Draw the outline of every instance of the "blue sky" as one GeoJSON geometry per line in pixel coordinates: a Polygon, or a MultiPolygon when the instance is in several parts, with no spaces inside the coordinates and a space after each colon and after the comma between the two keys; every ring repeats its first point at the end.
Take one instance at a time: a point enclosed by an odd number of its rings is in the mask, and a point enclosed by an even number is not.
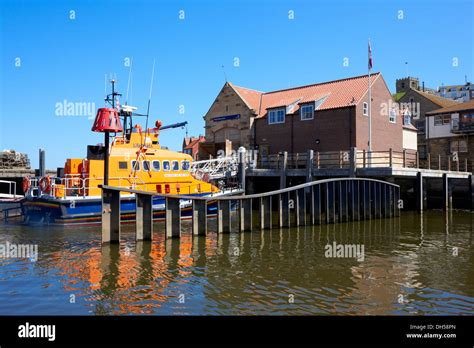
{"type": "MultiPolygon", "coordinates": [[[[118,89],[126,95],[129,68],[124,65],[127,58],[133,58],[133,79],[131,103],[145,114],[153,59],[156,63],[150,122],[160,118],[164,124],[187,121],[190,135],[204,134],[203,118],[224,82],[224,71],[234,84],[265,91],[365,74],[367,70],[367,39],[371,39],[375,72],[380,70],[393,92],[395,80],[407,74],[419,77],[428,87],[464,83],[465,75],[474,82],[474,55],[473,32],[474,2],[469,0],[345,1],[266,1],[260,0],[210,1],[43,1],[0,0],[1,11],[0,16],[0,150],[9,148],[30,154],[33,167],[37,167],[38,147],[47,150],[47,168],[62,166],[66,157],[85,157],[86,145],[103,142],[103,134],[90,132],[92,121],[86,116],[56,116],[56,104],[64,102],[95,103],[97,108],[103,105],[105,74],[115,74],[118,80],[118,89]],[[344,57],[349,59],[349,66],[343,66],[344,57]],[[184,19],[180,19],[180,11],[184,11],[184,19]],[[239,66],[234,66],[235,58],[239,60],[239,66]],[[453,67],[453,59],[457,59],[458,65],[453,67]],[[180,113],[180,106],[184,106],[184,113],[180,113]]],[[[161,132],[161,144],[179,151],[186,131],[176,129],[161,132]]]]}

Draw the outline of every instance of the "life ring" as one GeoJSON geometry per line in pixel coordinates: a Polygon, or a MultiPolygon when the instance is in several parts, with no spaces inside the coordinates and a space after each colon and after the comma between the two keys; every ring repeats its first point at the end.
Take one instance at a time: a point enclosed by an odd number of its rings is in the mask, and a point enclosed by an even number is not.
{"type": "Polygon", "coordinates": [[[27,190],[29,190],[31,186],[30,178],[31,177],[27,176],[23,178],[22,184],[23,192],[25,193],[29,191],[27,190]]]}
{"type": "Polygon", "coordinates": [[[48,194],[51,190],[51,180],[50,176],[43,176],[39,181],[39,186],[41,190],[41,192],[48,194]]]}

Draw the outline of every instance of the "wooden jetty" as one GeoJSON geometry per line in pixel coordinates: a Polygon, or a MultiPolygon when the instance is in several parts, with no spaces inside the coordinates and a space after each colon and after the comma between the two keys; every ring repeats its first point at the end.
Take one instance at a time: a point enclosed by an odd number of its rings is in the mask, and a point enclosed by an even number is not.
{"type": "MultiPolygon", "coordinates": [[[[167,238],[179,238],[182,232],[180,200],[192,201],[192,234],[197,236],[209,233],[207,207],[210,201],[217,201],[216,233],[228,233],[232,231],[232,215],[235,210],[238,223],[237,232],[318,224],[329,224],[352,221],[397,217],[400,213],[400,186],[392,183],[370,178],[334,178],[314,181],[291,187],[263,193],[235,196],[205,197],[162,195],[165,199],[165,232],[167,238]]],[[[118,243],[120,239],[120,192],[136,194],[136,240],[151,240],[153,232],[152,197],[158,193],[102,185],[102,243],[118,243]]]]}

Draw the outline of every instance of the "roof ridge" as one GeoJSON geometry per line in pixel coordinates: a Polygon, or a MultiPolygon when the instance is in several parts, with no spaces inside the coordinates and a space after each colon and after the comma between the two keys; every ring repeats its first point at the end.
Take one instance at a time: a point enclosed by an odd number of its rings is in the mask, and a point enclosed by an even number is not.
{"type": "MultiPolygon", "coordinates": [[[[304,88],[332,83],[345,81],[362,78],[364,77],[368,77],[368,74],[363,74],[365,75],[362,75],[350,77],[334,80],[305,85],[289,88],[278,90],[267,92],[263,92],[265,95],[275,93],[291,90],[299,89],[304,88]]],[[[371,76],[379,75],[382,73],[378,72],[376,72],[371,74],[371,76]]]]}
{"type": "Polygon", "coordinates": [[[261,91],[245,87],[239,86],[229,82],[229,84],[230,84],[234,87],[235,87],[248,90],[251,91],[263,94],[267,92],[265,92],[261,91]]]}

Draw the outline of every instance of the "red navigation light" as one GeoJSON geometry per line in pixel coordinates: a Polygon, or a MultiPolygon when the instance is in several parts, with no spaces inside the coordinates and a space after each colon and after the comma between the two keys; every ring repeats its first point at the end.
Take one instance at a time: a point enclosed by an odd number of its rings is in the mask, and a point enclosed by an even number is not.
{"type": "Polygon", "coordinates": [[[113,108],[99,108],[93,125],[92,127],[92,131],[97,132],[122,132],[123,130],[117,110],[113,108]]]}

